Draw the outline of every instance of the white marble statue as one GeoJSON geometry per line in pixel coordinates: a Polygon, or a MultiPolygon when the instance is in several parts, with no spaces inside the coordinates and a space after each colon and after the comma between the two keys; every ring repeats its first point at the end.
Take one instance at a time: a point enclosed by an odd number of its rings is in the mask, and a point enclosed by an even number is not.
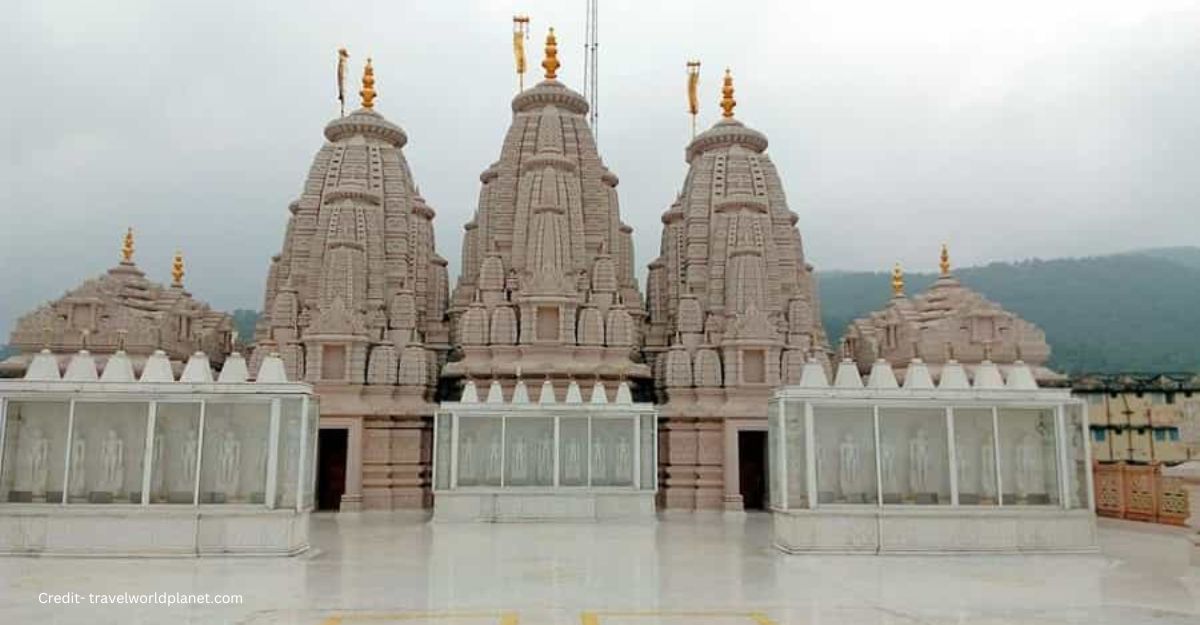
{"type": "Polygon", "coordinates": [[[844,498],[859,492],[861,465],[861,450],[849,431],[844,433],[842,441],[839,446],[839,485],[844,498]]]}
{"type": "Polygon", "coordinates": [[[564,480],[574,483],[582,482],[584,478],[583,475],[580,449],[581,445],[577,437],[568,439],[564,453],[564,480]]]}
{"type": "Polygon", "coordinates": [[[913,494],[929,492],[929,479],[931,471],[931,460],[928,434],[924,428],[919,428],[914,436],[909,442],[909,488],[913,494]]]}
{"type": "Polygon", "coordinates": [[[101,445],[101,478],[100,491],[115,493],[122,491],[124,479],[124,458],[125,444],[113,429],[109,429],[101,445]]]}
{"type": "Polygon", "coordinates": [[[48,475],[49,443],[41,429],[35,427],[29,430],[28,437],[22,436],[20,460],[21,470],[18,474],[18,483],[17,490],[25,490],[30,492],[34,498],[44,498],[48,475]]]}
{"type": "Polygon", "coordinates": [[[632,482],[632,470],[633,466],[632,457],[632,450],[630,442],[627,437],[621,436],[617,444],[615,466],[616,480],[623,484],[632,482]]]}
{"type": "Polygon", "coordinates": [[[606,441],[598,437],[593,440],[593,460],[592,464],[593,478],[593,482],[599,482],[604,483],[608,481],[611,476],[611,468],[609,464],[606,441]]]}
{"type": "Polygon", "coordinates": [[[549,437],[543,435],[537,444],[537,482],[543,484],[551,484],[553,481],[553,446],[549,437]]]}
{"type": "Polygon", "coordinates": [[[1032,434],[1027,433],[1021,437],[1015,451],[1016,483],[1017,494],[1019,498],[1024,498],[1041,491],[1039,487],[1041,475],[1041,459],[1040,448],[1036,439],[1032,434]]]}
{"type": "Polygon", "coordinates": [[[495,482],[499,482],[502,465],[502,446],[499,437],[492,437],[489,447],[488,462],[486,476],[489,481],[495,482]]]}
{"type": "Polygon", "coordinates": [[[513,465],[511,469],[511,478],[514,482],[525,481],[528,477],[528,454],[527,450],[528,444],[526,437],[520,437],[514,442],[513,457],[513,465]]]}
{"type": "Polygon", "coordinates": [[[461,439],[458,459],[459,465],[457,478],[460,483],[469,484],[477,480],[478,463],[477,454],[477,442],[475,436],[468,436],[461,439]]]}
{"type": "Polygon", "coordinates": [[[86,496],[86,480],[87,476],[86,463],[87,448],[86,439],[80,437],[73,441],[72,446],[71,453],[70,476],[69,480],[68,493],[70,497],[81,497],[86,496]]]}
{"type": "Polygon", "coordinates": [[[216,485],[218,491],[231,498],[236,495],[240,481],[241,457],[241,445],[232,430],[225,430],[219,445],[217,468],[216,485]]]}
{"type": "Polygon", "coordinates": [[[195,487],[195,473],[197,464],[198,444],[197,434],[194,430],[188,429],[185,435],[181,453],[178,457],[178,465],[175,473],[178,481],[173,487],[182,492],[192,491],[195,487]]]}
{"type": "Polygon", "coordinates": [[[996,487],[996,463],[994,443],[993,439],[991,435],[986,435],[983,440],[980,446],[980,468],[979,472],[980,480],[980,496],[986,498],[994,498],[997,496],[996,487]]]}
{"type": "Polygon", "coordinates": [[[898,473],[895,468],[895,447],[889,442],[883,442],[881,446],[881,467],[884,492],[888,494],[899,493],[898,473]]]}

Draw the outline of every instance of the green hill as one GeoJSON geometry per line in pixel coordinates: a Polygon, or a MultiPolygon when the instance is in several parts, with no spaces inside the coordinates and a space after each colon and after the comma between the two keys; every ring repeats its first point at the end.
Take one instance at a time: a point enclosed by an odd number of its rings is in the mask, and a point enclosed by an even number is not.
{"type": "MultiPolygon", "coordinates": [[[[1052,366],[1066,372],[1169,371],[1200,371],[1200,247],[1166,248],[1091,258],[1022,261],[959,269],[954,272],[963,283],[1044,329],[1052,348],[1052,366]]],[[[820,272],[819,277],[823,321],[834,345],[850,320],[882,307],[890,293],[888,272],[820,272]]],[[[907,291],[914,294],[930,286],[935,274],[906,274],[907,291]]]]}

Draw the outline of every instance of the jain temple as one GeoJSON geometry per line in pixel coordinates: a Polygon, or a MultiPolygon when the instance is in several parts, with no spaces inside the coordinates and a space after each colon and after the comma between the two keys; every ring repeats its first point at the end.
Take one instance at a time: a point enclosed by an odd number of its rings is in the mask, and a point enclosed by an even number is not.
{"type": "Polygon", "coordinates": [[[648,270],[635,266],[632,229],[623,218],[618,174],[607,167],[588,122],[589,100],[560,80],[557,42],[552,29],[545,43],[542,81],[517,93],[494,160],[478,174],[478,204],[469,223],[441,223],[404,156],[409,135],[381,112],[369,59],[361,81],[361,107],[312,130],[315,155],[307,174],[298,173],[278,249],[261,252],[267,274],[259,321],[242,355],[230,319],[184,289],[183,257],[177,255],[170,284],[155,284],[135,263],[133,231],[126,233],[119,264],[20,318],[9,341],[20,352],[0,364],[0,552],[145,555],[245,553],[287,555],[307,550],[310,511],[424,510],[434,524],[507,521],[653,521],[673,515],[764,510],[775,514],[773,544],[783,552],[1094,552],[1098,548],[1088,410],[1048,365],[1051,349],[1042,330],[957,280],[943,246],[938,280],[924,293],[907,294],[899,267],[893,272],[893,294],[882,309],[854,321],[833,345],[821,320],[817,271],[806,256],[799,215],[789,204],[764,131],[738,120],[732,74],[722,76],[719,121],[682,146],[688,174],[662,190],[661,245],[648,270]],[[435,245],[434,228],[462,228],[461,274],[452,279],[435,245]]]}

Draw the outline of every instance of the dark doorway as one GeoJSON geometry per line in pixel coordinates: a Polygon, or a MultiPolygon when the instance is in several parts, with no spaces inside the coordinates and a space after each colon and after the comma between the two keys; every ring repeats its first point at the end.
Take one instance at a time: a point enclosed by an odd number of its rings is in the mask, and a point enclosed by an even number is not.
{"type": "Polygon", "coordinates": [[[744,431],[738,431],[738,453],[740,488],[743,506],[747,510],[765,510],[768,503],[767,486],[768,472],[766,456],[767,448],[767,433],[763,431],[744,431]]]}
{"type": "Polygon", "coordinates": [[[316,510],[339,510],[342,496],[345,490],[347,452],[348,448],[348,429],[320,429],[318,437],[318,469],[316,493],[316,510]]]}

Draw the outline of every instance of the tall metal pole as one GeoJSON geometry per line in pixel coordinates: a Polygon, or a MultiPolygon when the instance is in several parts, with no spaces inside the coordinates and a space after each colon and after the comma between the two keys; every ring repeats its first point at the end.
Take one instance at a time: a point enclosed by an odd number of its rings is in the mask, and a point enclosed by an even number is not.
{"type": "Polygon", "coordinates": [[[598,142],[598,0],[587,0],[585,33],[584,90],[584,95],[589,105],[589,123],[598,142]]]}

